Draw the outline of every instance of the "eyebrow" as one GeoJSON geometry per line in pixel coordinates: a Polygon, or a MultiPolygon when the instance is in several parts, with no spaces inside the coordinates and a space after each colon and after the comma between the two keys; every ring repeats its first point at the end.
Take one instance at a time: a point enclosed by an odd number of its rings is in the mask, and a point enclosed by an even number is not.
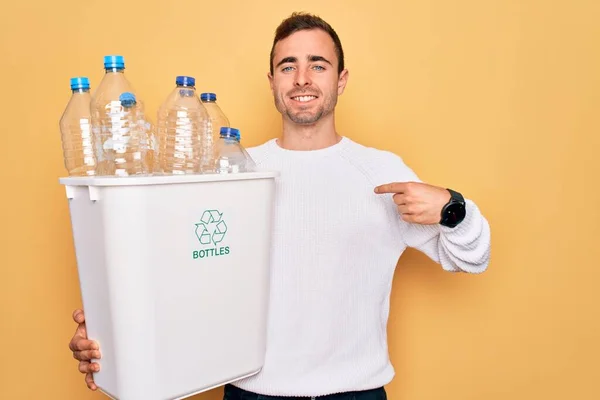
{"type": "Polygon", "coordinates": [[[324,57],[316,55],[309,55],[308,58],[308,60],[312,62],[316,62],[320,61],[325,62],[331,66],[332,66],[332,63],[324,57]]]}
{"type": "Polygon", "coordinates": [[[286,57],[282,59],[276,66],[277,67],[281,66],[282,64],[289,63],[293,63],[297,62],[297,58],[295,57],[286,57]]]}
{"type": "MultiPolygon", "coordinates": [[[[332,66],[331,62],[325,58],[321,56],[315,55],[308,55],[307,57],[308,61],[312,62],[316,62],[320,61],[325,62],[332,66]]],[[[299,60],[295,57],[293,57],[289,56],[291,57],[286,57],[281,60],[276,66],[277,67],[281,66],[282,64],[289,63],[295,63],[299,60]]]]}

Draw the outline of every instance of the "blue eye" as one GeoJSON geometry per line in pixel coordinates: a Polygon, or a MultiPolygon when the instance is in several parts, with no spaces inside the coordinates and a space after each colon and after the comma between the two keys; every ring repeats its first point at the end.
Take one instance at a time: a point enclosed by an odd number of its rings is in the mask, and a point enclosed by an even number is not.
{"type": "Polygon", "coordinates": [[[288,72],[292,70],[294,68],[291,66],[286,66],[288,67],[284,67],[282,70],[282,72],[288,72]]]}
{"type": "Polygon", "coordinates": [[[317,65],[313,67],[315,69],[319,71],[322,71],[326,69],[323,66],[317,65]]]}

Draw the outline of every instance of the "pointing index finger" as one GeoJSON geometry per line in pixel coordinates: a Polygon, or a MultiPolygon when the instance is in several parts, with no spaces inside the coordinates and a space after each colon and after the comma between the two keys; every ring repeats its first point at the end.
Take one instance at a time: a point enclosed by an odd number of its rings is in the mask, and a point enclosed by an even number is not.
{"type": "Polygon", "coordinates": [[[375,189],[375,193],[381,194],[386,193],[404,193],[405,189],[405,183],[399,182],[394,182],[392,183],[384,184],[376,187],[375,189]]]}

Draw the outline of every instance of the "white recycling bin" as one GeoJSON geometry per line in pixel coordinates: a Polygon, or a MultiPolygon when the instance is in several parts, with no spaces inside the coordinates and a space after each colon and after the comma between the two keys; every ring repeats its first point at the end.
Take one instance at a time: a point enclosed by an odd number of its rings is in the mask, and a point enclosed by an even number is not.
{"type": "Polygon", "coordinates": [[[109,397],[125,400],[182,399],[257,373],[264,363],[270,260],[270,240],[276,172],[253,172],[227,175],[209,174],[201,175],[122,177],[74,177],[60,178],[68,197],[79,279],[89,338],[99,341],[101,353],[101,371],[93,375],[97,386],[109,397]]]}

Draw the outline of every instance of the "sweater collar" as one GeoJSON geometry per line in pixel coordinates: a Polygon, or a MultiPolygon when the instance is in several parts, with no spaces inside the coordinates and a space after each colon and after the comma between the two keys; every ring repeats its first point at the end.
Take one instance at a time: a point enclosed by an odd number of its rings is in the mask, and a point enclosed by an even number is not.
{"type": "Polygon", "coordinates": [[[277,144],[277,139],[271,139],[268,144],[272,151],[276,152],[279,154],[290,157],[311,158],[309,157],[323,156],[337,153],[347,145],[350,139],[344,136],[342,136],[341,140],[335,144],[321,149],[313,150],[293,150],[285,149],[281,147],[277,144]]]}

